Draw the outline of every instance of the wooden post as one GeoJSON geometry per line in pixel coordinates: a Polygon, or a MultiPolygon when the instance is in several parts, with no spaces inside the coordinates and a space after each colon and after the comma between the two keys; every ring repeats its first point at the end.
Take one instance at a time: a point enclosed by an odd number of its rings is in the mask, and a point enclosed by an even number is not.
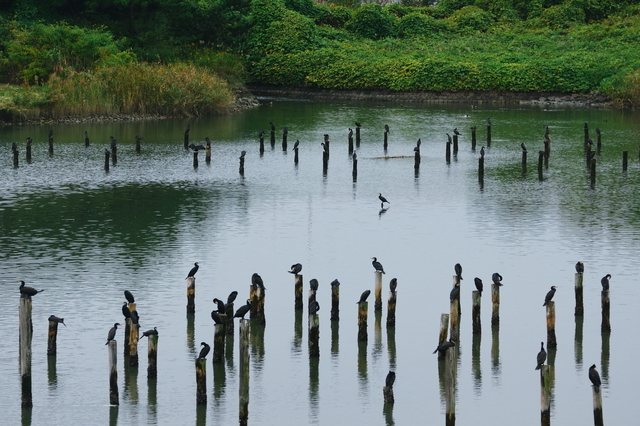
{"type": "Polygon", "coordinates": [[[590,176],[591,183],[592,185],[595,183],[596,175],[596,159],[594,158],[591,159],[590,176]]]}
{"type": "Polygon", "coordinates": [[[499,324],[500,320],[499,314],[500,298],[500,286],[496,284],[491,285],[492,306],[492,310],[491,325],[495,325],[499,324]]]}
{"type": "Polygon", "coordinates": [[[339,291],[340,283],[336,278],[331,284],[331,314],[330,321],[339,321],[339,291]]]}
{"type": "Polygon", "coordinates": [[[447,164],[448,163],[450,163],[451,155],[451,142],[447,141],[446,146],[445,156],[447,164]]]}
{"type": "Polygon", "coordinates": [[[471,129],[471,147],[473,151],[475,151],[477,142],[476,139],[476,126],[472,126],[471,129]]]}
{"type": "Polygon", "coordinates": [[[594,424],[596,426],[603,426],[602,398],[601,387],[597,390],[593,384],[592,387],[593,406],[594,424]]]}
{"type": "Polygon", "coordinates": [[[58,321],[53,320],[49,320],[48,335],[47,355],[52,356],[57,356],[57,341],[58,321]]]}
{"type": "Polygon", "coordinates": [[[544,155],[544,151],[539,151],[538,164],[538,174],[539,180],[542,180],[543,179],[543,175],[544,155]]]}
{"type": "Polygon", "coordinates": [[[455,156],[458,152],[458,136],[459,135],[455,134],[452,136],[453,144],[453,153],[455,156]]]}
{"type": "Polygon", "coordinates": [[[32,352],[31,350],[33,326],[32,323],[32,301],[30,296],[26,296],[21,295],[19,302],[19,343],[21,386],[21,404],[22,408],[30,408],[33,406],[32,399],[32,388],[31,365],[32,352]]]}
{"type": "Polygon", "coordinates": [[[117,372],[117,341],[111,340],[108,345],[109,368],[110,376],[109,380],[110,384],[110,405],[119,405],[119,400],[117,372]]]}
{"type": "Polygon", "coordinates": [[[459,299],[455,299],[450,302],[450,338],[458,342],[459,340],[459,318],[460,320],[459,311],[460,306],[459,303],[459,299]]]}
{"type": "Polygon", "coordinates": [[[135,151],[138,153],[142,152],[141,151],[141,140],[140,138],[136,138],[135,143],[136,143],[135,147],[135,151]]]}
{"type": "Polygon", "coordinates": [[[190,132],[186,131],[184,133],[183,143],[184,145],[184,149],[189,149],[189,133],[190,132]]]}
{"type": "Polygon", "coordinates": [[[368,302],[358,302],[358,342],[366,342],[368,339],[367,327],[368,309],[368,302]]]}
{"type": "MultiPolygon", "coordinates": [[[[627,171],[628,161],[628,152],[629,151],[625,150],[623,152],[622,168],[623,172],[625,172],[627,171]]],[[[17,159],[16,161],[16,167],[17,165],[17,159]]]]}
{"type": "Polygon", "coordinates": [[[585,146],[585,155],[586,167],[588,168],[590,165],[590,160],[592,156],[590,155],[591,151],[591,146],[590,144],[585,146]]]}
{"type": "Polygon", "coordinates": [[[478,161],[479,165],[478,166],[478,175],[479,181],[483,181],[484,179],[484,157],[480,157],[478,161]]]}
{"type": "Polygon", "coordinates": [[[297,165],[299,161],[299,157],[298,152],[299,148],[298,147],[294,147],[294,164],[297,165]]]}
{"type": "Polygon", "coordinates": [[[227,320],[226,314],[220,314],[221,320],[221,324],[215,324],[214,329],[213,352],[212,361],[214,364],[218,363],[222,363],[224,358],[224,345],[226,332],[225,329],[225,324],[227,320]]]}
{"type": "Polygon", "coordinates": [[[382,272],[378,271],[374,271],[374,293],[375,297],[374,308],[375,311],[382,311],[382,301],[381,297],[382,291],[382,272]]]}
{"type": "Polygon", "coordinates": [[[244,163],[245,159],[242,155],[239,159],[239,174],[243,176],[244,174],[244,163]]]}
{"type": "Polygon", "coordinates": [[[551,394],[551,380],[550,365],[542,365],[540,369],[541,402],[541,426],[550,426],[550,416],[551,394]]]}
{"type": "Polygon", "coordinates": [[[583,273],[575,273],[575,297],[576,303],[574,315],[577,316],[584,316],[583,295],[583,273]]]}
{"type": "Polygon", "coordinates": [[[195,360],[196,380],[197,389],[196,394],[196,399],[197,405],[207,405],[206,376],[206,358],[199,358],[195,360]]]}
{"type": "Polygon", "coordinates": [[[323,154],[323,173],[326,174],[328,169],[329,154],[328,151],[324,151],[323,154]]]}
{"type": "Polygon", "coordinates": [[[416,151],[415,149],[414,160],[414,169],[416,172],[418,171],[420,166],[421,160],[420,150],[418,148],[416,151]]]}
{"type": "Polygon", "coordinates": [[[585,122],[584,125],[584,141],[585,147],[588,143],[589,139],[589,132],[588,123],[585,122]]]}
{"type": "Polygon", "coordinates": [[[85,132],[84,139],[85,147],[88,147],[90,144],[90,140],[87,132],[85,132]]]}
{"type": "Polygon", "coordinates": [[[115,166],[117,163],[117,146],[114,142],[111,146],[111,156],[112,164],[115,166]]]}
{"type": "Polygon", "coordinates": [[[105,149],[105,156],[104,167],[105,171],[109,171],[110,167],[110,153],[109,151],[105,149]]]}
{"type": "Polygon", "coordinates": [[[526,151],[522,151],[522,174],[525,175],[527,170],[527,153],[526,151]]]}
{"type": "Polygon", "coordinates": [[[196,169],[198,168],[198,151],[194,151],[193,154],[193,168],[196,169]]]}
{"type": "Polygon", "coordinates": [[[546,312],[547,334],[547,349],[553,349],[557,348],[557,344],[555,330],[555,301],[549,301],[546,306],[546,312]]]}
{"type": "Polygon", "coordinates": [[[384,138],[383,147],[384,151],[387,151],[388,145],[388,132],[385,131],[384,134],[384,138]]]}
{"type": "Polygon", "coordinates": [[[288,133],[285,127],[285,130],[283,130],[282,141],[282,149],[283,151],[287,151],[287,141],[288,133]]]}
{"type": "Polygon", "coordinates": [[[125,318],[125,324],[123,344],[123,353],[124,357],[128,356],[130,352],[130,347],[129,343],[130,339],[130,335],[132,326],[132,320],[129,318],[125,318]]]}
{"type": "Polygon", "coordinates": [[[228,335],[233,336],[234,334],[234,322],[233,320],[235,311],[233,302],[229,303],[228,302],[225,306],[226,311],[225,326],[225,333],[228,335]]]}
{"type": "Polygon", "coordinates": [[[295,274],[294,277],[294,286],[295,308],[297,310],[303,310],[303,299],[302,295],[303,291],[303,275],[295,274]]]}
{"type": "Polygon", "coordinates": [[[210,164],[211,160],[211,146],[209,145],[208,144],[205,148],[205,160],[206,164],[210,164]]]}
{"type": "Polygon", "coordinates": [[[491,137],[492,139],[491,130],[491,123],[492,122],[488,121],[487,126],[487,147],[490,147],[491,145],[491,137]]]}
{"type": "Polygon", "coordinates": [[[449,320],[450,314],[443,313],[441,316],[439,334],[438,342],[441,343],[446,341],[449,327],[449,320]]]}
{"type": "Polygon", "coordinates": [[[32,139],[30,136],[28,139],[27,137],[26,148],[26,158],[27,162],[30,162],[32,159],[32,146],[31,148],[32,139]]]}
{"type": "Polygon", "coordinates": [[[20,151],[16,150],[14,151],[13,152],[13,165],[15,168],[19,167],[19,152],[20,151]]]}
{"type": "Polygon", "coordinates": [[[195,277],[189,277],[186,279],[187,283],[187,313],[195,313],[195,277]]]}
{"type": "Polygon", "coordinates": [[[316,358],[320,356],[319,339],[319,318],[318,314],[309,315],[308,325],[309,329],[308,334],[309,358],[316,358]]]}
{"type": "Polygon", "coordinates": [[[480,293],[477,289],[472,292],[472,334],[477,335],[481,334],[481,300],[480,293]]]}
{"type": "Polygon", "coordinates": [[[358,161],[356,155],[352,156],[352,177],[355,182],[357,178],[357,165],[358,161]]]}
{"type": "Polygon", "coordinates": [[[54,152],[53,142],[53,138],[51,136],[48,141],[49,143],[49,147],[48,151],[51,156],[54,152]]]}
{"type": "Polygon", "coordinates": [[[273,128],[270,132],[270,140],[271,148],[273,149],[275,146],[275,131],[273,128]]]}
{"type": "Polygon", "coordinates": [[[397,292],[391,289],[388,296],[388,304],[386,324],[387,327],[395,327],[395,322],[396,300],[397,292]]]}
{"type": "MultiPolygon", "coordinates": [[[[139,339],[139,324],[134,324],[132,323],[130,327],[129,334],[129,340],[125,343],[129,348],[129,366],[138,366],[138,354],[137,347],[139,339]]],[[[135,303],[129,303],[129,308],[131,311],[135,311],[136,305],[135,303]]],[[[127,317],[126,322],[127,324],[131,323],[131,320],[127,317]]]]}
{"type": "Polygon", "coordinates": [[[544,161],[545,169],[548,169],[549,164],[550,150],[550,141],[545,139],[544,144],[545,150],[544,148],[545,154],[544,161]]]}
{"type": "Polygon", "coordinates": [[[359,147],[360,145],[361,138],[360,131],[360,126],[356,126],[356,147],[359,147]]]}
{"type": "Polygon", "coordinates": [[[266,325],[266,321],[264,309],[265,299],[265,287],[258,287],[256,291],[257,300],[256,301],[256,323],[263,326],[266,325]]]}
{"type": "Polygon", "coordinates": [[[250,335],[249,330],[250,321],[242,318],[240,321],[239,364],[239,415],[240,425],[246,425],[248,420],[249,390],[249,360],[250,356],[249,351],[249,339],[250,335]]]}
{"type": "Polygon", "coordinates": [[[610,306],[609,291],[602,291],[601,294],[602,321],[601,324],[601,332],[611,332],[610,319],[610,306]]]}
{"type": "Polygon", "coordinates": [[[445,354],[445,403],[446,417],[445,422],[446,426],[455,426],[455,387],[456,365],[456,357],[457,345],[448,349],[445,354]]]}
{"type": "Polygon", "coordinates": [[[260,154],[263,154],[264,152],[264,133],[261,131],[259,134],[259,150],[260,154]]]}
{"type": "Polygon", "coordinates": [[[601,134],[598,128],[596,129],[597,133],[597,138],[596,149],[596,153],[599,155],[601,152],[602,143],[601,140],[601,134]]]}
{"type": "Polygon", "coordinates": [[[147,340],[148,344],[148,359],[147,378],[157,378],[157,358],[158,338],[159,338],[158,334],[153,334],[148,336],[147,340]]]}
{"type": "Polygon", "coordinates": [[[354,142],[353,137],[351,131],[350,131],[348,139],[348,152],[350,156],[353,152],[354,148],[354,142]]]}

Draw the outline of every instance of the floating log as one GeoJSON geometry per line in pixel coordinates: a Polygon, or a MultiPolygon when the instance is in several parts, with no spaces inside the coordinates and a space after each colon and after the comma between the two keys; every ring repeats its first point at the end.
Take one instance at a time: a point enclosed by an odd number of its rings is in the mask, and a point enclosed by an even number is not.
{"type": "Polygon", "coordinates": [[[331,284],[331,314],[330,321],[339,321],[339,291],[340,283],[336,278],[331,284]]]}
{"type": "Polygon", "coordinates": [[[548,301],[546,307],[546,312],[547,334],[547,349],[557,349],[557,343],[555,329],[555,317],[556,319],[555,310],[555,301],[548,301]]]}
{"type": "Polygon", "coordinates": [[[21,404],[22,408],[30,408],[33,406],[32,397],[32,383],[31,368],[32,350],[31,352],[33,326],[32,321],[32,301],[30,296],[21,295],[19,302],[19,344],[21,384],[21,404]]]}
{"type": "Polygon", "coordinates": [[[500,286],[497,284],[491,284],[492,307],[492,311],[491,324],[495,325],[499,324],[500,320],[499,314],[500,298],[500,286]]]}
{"type": "Polygon", "coordinates": [[[157,358],[158,338],[159,338],[158,334],[152,334],[147,336],[148,348],[148,359],[147,378],[157,378],[157,358]]]}
{"type": "Polygon", "coordinates": [[[597,387],[592,384],[593,411],[594,419],[594,426],[603,426],[602,398],[601,387],[597,387]]]}
{"type": "MultiPolygon", "coordinates": [[[[622,168],[623,172],[625,172],[627,171],[628,163],[628,151],[626,150],[624,150],[622,154],[623,154],[622,164],[622,168]]],[[[17,163],[17,158],[16,161],[17,163]]]]}
{"type": "Polygon", "coordinates": [[[575,273],[575,296],[576,304],[574,314],[576,316],[584,316],[583,293],[583,273],[575,273]]]}
{"type": "Polygon", "coordinates": [[[374,297],[375,295],[374,309],[376,311],[382,311],[382,301],[381,297],[382,291],[382,271],[374,271],[374,297]]]}
{"type": "Polygon", "coordinates": [[[111,340],[108,344],[109,373],[110,392],[109,393],[110,401],[110,405],[119,405],[119,398],[117,372],[117,341],[111,340]]]}
{"type": "Polygon", "coordinates": [[[195,313],[195,277],[186,277],[187,285],[187,313],[195,313]]]}
{"type": "Polygon", "coordinates": [[[541,426],[550,426],[550,417],[551,395],[551,374],[549,365],[542,365],[540,369],[541,402],[541,426]]]}
{"type": "Polygon", "coordinates": [[[602,313],[601,332],[611,332],[610,319],[610,306],[609,291],[601,291],[601,303],[602,313]]]}
{"type": "Polygon", "coordinates": [[[367,326],[368,312],[368,302],[364,301],[358,303],[358,342],[367,342],[368,338],[367,326]]]}
{"type": "Polygon", "coordinates": [[[481,334],[481,298],[480,293],[477,289],[472,292],[472,334],[477,335],[481,334]]]}
{"type": "Polygon", "coordinates": [[[303,291],[303,275],[295,274],[294,277],[294,298],[295,302],[294,305],[296,310],[303,310],[303,299],[302,295],[303,291]]]}
{"type": "Polygon", "coordinates": [[[445,353],[445,409],[446,413],[445,422],[446,426],[455,426],[455,387],[456,365],[456,359],[457,345],[448,349],[445,353]]]}
{"type": "Polygon", "coordinates": [[[249,360],[250,356],[249,351],[250,324],[249,320],[241,319],[240,323],[239,362],[239,421],[240,425],[246,425],[248,420],[249,390],[249,373],[250,369],[249,360]]]}
{"type": "Polygon", "coordinates": [[[206,366],[206,358],[198,358],[195,360],[196,380],[197,389],[196,392],[196,399],[197,405],[206,405],[207,403],[206,366]]]}
{"type": "Polygon", "coordinates": [[[310,314],[308,321],[308,336],[309,358],[316,358],[320,356],[319,339],[319,317],[317,313],[315,314],[310,314]]]}
{"type": "Polygon", "coordinates": [[[223,313],[224,314],[220,314],[221,323],[214,326],[214,332],[213,349],[212,362],[215,364],[222,363],[224,359],[225,337],[226,334],[225,325],[227,321],[227,315],[223,313]]]}

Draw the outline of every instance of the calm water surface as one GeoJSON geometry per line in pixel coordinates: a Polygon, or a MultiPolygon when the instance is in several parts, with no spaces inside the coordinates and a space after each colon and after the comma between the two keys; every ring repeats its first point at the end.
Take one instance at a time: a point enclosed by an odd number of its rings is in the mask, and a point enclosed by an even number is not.
{"type": "Polygon", "coordinates": [[[247,299],[251,274],[258,271],[267,286],[266,329],[253,328],[249,420],[253,425],[350,424],[392,425],[441,424],[444,416],[436,356],[431,354],[437,343],[440,314],[447,312],[454,263],[463,265],[461,338],[457,378],[457,425],[539,424],[539,375],[534,369],[540,341],[546,341],[544,294],[556,284],[557,341],[552,408],[552,424],[591,424],[593,416],[588,367],[596,363],[603,379],[604,419],[608,424],[633,424],[640,414],[636,400],[638,336],[640,207],[638,150],[640,123],[638,112],[594,110],[400,105],[272,100],[255,110],[229,117],[100,124],[7,127],[0,130],[0,407],[4,424],[160,424],[236,424],[238,416],[238,341],[229,340],[224,365],[208,365],[208,406],[196,409],[194,362],[201,341],[213,342],[212,300],[239,290],[238,302],[247,299]],[[158,381],[146,380],[146,340],[141,341],[139,370],[126,368],[122,355],[122,330],[118,332],[120,407],[109,407],[106,335],[113,323],[124,320],[120,312],[125,288],[135,293],[142,330],[159,327],[158,381]],[[368,345],[357,345],[357,301],[362,291],[373,288],[373,255],[385,266],[384,295],[392,276],[398,279],[397,325],[395,331],[385,329],[386,313],[376,319],[371,302],[368,345]],[[21,411],[18,354],[18,283],[20,279],[44,291],[33,299],[33,410],[21,411]],[[295,315],[290,264],[302,262],[305,288],[312,277],[320,281],[320,360],[308,358],[306,319],[295,315]],[[488,289],[493,271],[503,275],[500,331],[490,329],[490,294],[483,296],[483,336],[472,338],[470,304],[474,277],[481,277],[488,289]],[[594,142],[596,126],[603,130],[596,185],[590,184],[583,157],[583,123],[588,122],[594,142]],[[182,148],[182,133],[189,123],[193,142],[213,139],[213,162],[192,168],[192,154],[182,148]],[[600,334],[600,277],[611,273],[611,336],[600,334]],[[484,183],[477,181],[478,152],[471,151],[469,127],[478,126],[478,148],[486,143],[486,118],[492,118],[492,145],[486,150],[484,183]],[[352,180],[346,133],[356,120],[363,123],[357,181],[352,180]],[[574,319],[574,263],[585,263],[585,320],[574,319]],[[195,316],[186,316],[185,276],[195,261],[199,262],[195,316]],[[64,317],[68,327],[59,327],[57,360],[46,358],[48,315],[64,317]],[[543,148],[544,125],[550,126],[552,155],[542,181],[536,173],[537,151],[543,148]],[[341,318],[338,326],[330,323],[330,281],[341,281],[341,318]],[[395,407],[384,411],[382,389],[387,371],[396,370],[395,407]],[[119,140],[118,163],[105,173],[103,152],[111,135],[119,140]],[[461,132],[459,153],[446,163],[444,144],[456,126],[461,132]],[[322,135],[330,135],[332,153],[326,173],[322,172],[322,135]],[[422,164],[418,175],[413,171],[413,148],[421,137],[422,164]],[[24,161],[25,137],[34,137],[32,163],[24,161]],[[529,148],[529,167],[522,175],[520,142],[529,148]],[[383,124],[390,125],[388,157],[383,159],[383,124]],[[266,152],[259,156],[257,131],[267,131],[266,152]],[[20,166],[12,167],[11,142],[19,143],[20,166]],[[269,121],[277,126],[275,149],[268,144],[269,121]],[[48,129],[54,128],[55,153],[47,154],[48,129]],[[237,172],[240,151],[247,150],[244,177],[237,172]],[[282,151],[282,128],[288,126],[289,152],[282,151]],[[629,170],[621,172],[622,150],[629,150],[629,170]],[[134,135],[144,136],[142,153],[134,152],[134,135]],[[300,139],[300,163],[295,167],[292,147],[300,139]],[[389,209],[380,210],[378,192],[390,200],[389,209]],[[91,147],[84,148],[83,131],[90,133],[91,147]]]}

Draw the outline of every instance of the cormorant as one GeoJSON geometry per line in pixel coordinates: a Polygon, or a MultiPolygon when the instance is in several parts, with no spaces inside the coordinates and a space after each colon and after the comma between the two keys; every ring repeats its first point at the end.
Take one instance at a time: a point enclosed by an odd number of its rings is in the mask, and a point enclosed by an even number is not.
{"type": "Polygon", "coordinates": [[[184,135],[188,135],[190,131],[190,122],[184,132],[184,135]]]}
{"type": "Polygon", "coordinates": [[[547,306],[547,305],[553,298],[555,294],[556,290],[556,286],[551,286],[551,288],[547,294],[546,293],[545,300],[543,306],[547,306]]]}
{"type": "Polygon", "coordinates": [[[355,123],[356,127],[360,128],[361,127],[361,123],[357,121],[355,121],[355,123]]]}
{"type": "Polygon", "coordinates": [[[210,351],[210,346],[205,342],[201,342],[201,346],[203,346],[199,354],[198,359],[205,359],[208,354],[210,351]]]}
{"type": "Polygon", "coordinates": [[[251,281],[252,285],[259,287],[263,289],[265,288],[263,284],[263,281],[260,275],[256,273],[255,272],[252,276],[251,281]]]}
{"type": "Polygon", "coordinates": [[[189,272],[187,276],[187,278],[192,277],[194,277],[199,268],[199,263],[195,261],[194,266],[189,272]]]}
{"type": "Polygon", "coordinates": [[[302,265],[300,263],[296,263],[291,266],[291,270],[287,272],[298,275],[300,273],[302,269],[302,265]]]}
{"type": "Polygon", "coordinates": [[[235,300],[238,294],[238,292],[236,291],[232,291],[229,295],[226,303],[227,305],[232,304],[235,300]]]}
{"type": "Polygon", "coordinates": [[[458,263],[457,262],[454,266],[454,269],[457,277],[461,280],[463,279],[461,275],[462,273],[462,268],[460,264],[458,263]]]}
{"type": "Polygon", "coordinates": [[[350,127],[349,129],[348,137],[350,140],[353,136],[353,131],[350,127]]]}
{"type": "Polygon", "coordinates": [[[309,305],[309,315],[316,315],[320,308],[318,302],[314,300],[309,305]]]}
{"type": "Polygon", "coordinates": [[[84,132],[84,137],[85,139],[89,139],[89,136],[87,131],[84,132]]]}
{"type": "Polygon", "coordinates": [[[357,303],[361,303],[366,302],[367,299],[371,292],[370,290],[366,290],[361,294],[360,299],[357,303]]]}
{"type": "Polygon", "coordinates": [[[224,314],[226,311],[224,302],[222,300],[215,298],[214,297],[213,301],[217,306],[217,311],[224,314]]]}
{"type": "Polygon", "coordinates": [[[413,151],[416,152],[420,152],[420,150],[418,146],[417,146],[415,147],[414,147],[413,151]]]}
{"type": "Polygon", "coordinates": [[[121,324],[117,323],[115,323],[113,327],[109,330],[108,335],[107,342],[104,344],[106,345],[111,341],[113,341],[114,340],[118,325],[119,326],[121,326],[121,324]]]}
{"type": "Polygon", "coordinates": [[[56,322],[58,323],[62,323],[66,328],[66,324],[64,324],[64,318],[61,318],[54,315],[51,315],[48,319],[50,321],[56,322]]]}
{"type": "Polygon", "coordinates": [[[154,335],[158,335],[157,327],[154,327],[153,329],[143,332],[142,335],[139,340],[142,340],[142,338],[147,337],[154,335]]]}
{"type": "Polygon", "coordinates": [[[135,138],[136,141],[140,141],[145,139],[144,138],[138,135],[136,135],[135,138]]]}
{"type": "Polygon", "coordinates": [[[129,303],[135,303],[135,299],[133,295],[130,291],[126,290],[124,292],[125,299],[126,298],[129,303]]]}
{"type": "Polygon", "coordinates": [[[43,290],[37,290],[33,287],[25,286],[25,282],[21,280],[17,282],[21,283],[20,284],[19,290],[20,290],[21,295],[29,297],[34,296],[40,292],[45,291],[43,290]]]}
{"type": "Polygon", "coordinates": [[[386,203],[390,204],[388,200],[383,196],[381,195],[383,194],[379,193],[379,197],[378,197],[381,202],[381,208],[382,208],[384,203],[386,203]]]}
{"type": "Polygon", "coordinates": [[[589,160],[589,161],[595,157],[596,153],[596,151],[589,151],[587,154],[587,160],[589,160]]]}
{"type": "Polygon", "coordinates": [[[269,122],[271,129],[271,131],[275,131],[276,129],[273,123],[271,122],[269,122]]]}
{"type": "Polygon", "coordinates": [[[246,314],[250,310],[251,306],[251,300],[247,298],[246,304],[237,309],[233,317],[235,318],[237,317],[243,319],[246,314]]]}
{"type": "Polygon", "coordinates": [[[206,147],[210,147],[211,145],[211,141],[209,137],[205,137],[206,147]]]}
{"type": "Polygon", "coordinates": [[[131,312],[127,305],[127,302],[123,302],[122,309],[122,313],[125,318],[131,318],[131,312]]]}
{"type": "Polygon", "coordinates": [[[455,135],[461,135],[461,133],[456,129],[458,128],[454,128],[453,132],[454,132],[455,135]]]}
{"type": "Polygon", "coordinates": [[[609,274],[608,274],[601,279],[602,291],[609,291],[609,280],[611,279],[611,275],[609,274]]]}
{"type": "Polygon", "coordinates": [[[452,138],[449,133],[446,133],[446,134],[448,138],[448,143],[452,143],[452,138]]]}
{"type": "Polygon", "coordinates": [[[475,286],[481,296],[483,289],[483,283],[481,279],[477,277],[475,277],[474,280],[475,286]]]}
{"type": "Polygon", "coordinates": [[[523,152],[526,153],[527,153],[527,149],[524,143],[520,143],[522,144],[520,145],[523,152]]]}
{"type": "Polygon", "coordinates": [[[445,354],[448,349],[455,346],[455,339],[451,339],[448,341],[441,342],[433,352],[434,355],[436,352],[440,352],[443,356],[445,354]]]}
{"type": "Polygon", "coordinates": [[[503,286],[502,282],[501,284],[502,279],[503,279],[501,275],[497,273],[493,273],[492,275],[492,279],[493,283],[499,286],[503,286]]]}
{"type": "Polygon", "coordinates": [[[222,322],[219,311],[215,310],[214,309],[211,313],[211,317],[215,324],[221,324],[222,322]]]}
{"type": "Polygon", "coordinates": [[[376,257],[371,258],[373,259],[372,264],[376,272],[381,272],[384,274],[385,272],[380,262],[378,262],[376,257]]]}
{"type": "Polygon", "coordinates": [[[299,140],[295,140],[297,141],[294,144],[294,145],[293,149],[296,150],[298,149],[300,141],[299,143],[299,140]]]}
{"type": "Polygon", "coordinates": [[[420,148],[421,144],[421,140],[420,138],[418,139],[416,144],[417,148],[420,148]]]}
{"type": "Polygon", "coordinates": [[[386,133],[390,133],[389,126],[385,124],[384,126],[385,130],[386,133]]]}
{"type": "Polygon", "coordinates": [[[489,118],[487,118],[487,123],[490,127],[492,124],[491,119],[489,118]]]}
{"type": "Polygon", "coordinates": [[[450,302],[454,302],[452,301],[457,300],[459,301],[460,297],[460,286],[459,282],[456,282],[450,293],[450,302]]]}
{"type": "Polygon", "coordinates": [[[246,155],[246,151],[244,150],[242,150],[239,159],[244,159],[246,155]]]}
{"type": "Polygon", "coordinates": [[[598,393],[601,385],[601,380],[595,364],[593,364],[589,369],[589,373],[588,373],[590,381],[591,381],[594,387],[595,392],[598,393]]]}
{"type": "Polygon", "coordinates": [[[112,149],[115,147],[117,147],[117,139],[112,136],[110,136],[110,141],[111,139],[110,145],[112,149]]]}
{"type": "Polygon", "coordinates": [[[264,136],[264,131],[262,130],[258,132],[258,136],[259,138],[263,138],[264,136]]]}
{"type": "Polygon", "coordinates": [[[14,142],[12,144],[12,152],[14,152],[18,150],[17,144],[18,143],[14,142]]]}
{"type": "Polygon", "coordinates": [[[139,316],[137,310],[134,310],[130,312],[131,316],[132,317],[130,317],[133,324],[139,324],[139,316]]]}
{"type": "Polygon", "coordinates": [[[397,278],[392,278],[389,284],[390,286],[390,291],[394,293],[396,292],[397,284],[397,278]]]}
{"type": "Polygon", "coordinates": [[[192,143],[190,145],[189,143],[189,148],[195,151],[205,150],[206,148],[204,145],[200,144],[201,145],[196,145],[192,143]]]}
{"type": "Polygon", "coordinates": [[[575,266],[576,272],[579,273],[584,273],[584,264],[581,262],[577,262],[575,266]]]}
{"type": "Polygon", "coordinates": [[[288,129],[289,128],[285,127],[283,129],[283,135],[287,135],[288,133],[288,129]]]}
{"type": "Polygon", "coordinates": [[[328,153],[328,149],[326,145],[324,144],[326,143],[321,143],[322,148],[323,146],[323,151],[324,153],[328,153]]]}
{"type": "Polygon", "coordinates": [[[486,147],[482,146],[480,152],[481,158],[484,158],[485,154],[485,148],[486,147]]]}
{"type": "Polygon", "coordinates": [[[388,389],[392,389],[396,378],[396,376],[395,372],[391,371],[390,370],[386,377],[385,384],[386,388],[388,389]]]}
{"type": "Polygon", "coordinates": [[[32,137],[27,137],[26,139],[27,145],[31,145],[32,141],[32,137]]]}
{"type": "Polygon", "coordinates": [[[596,134],[600,135],[601,133],[601,131],[597,126],[596,130],[595,128],[596,134]]]}
{"type": "Polygon", "coordinates": [[[330,284],[333,290],[334,287],[338,287],[340,284],[340,282],[336,279],[334,280],[330,283],[330,284]]]}
{"type": "Polygon", "coordinates": [[[535,370],[539,370],[546,360],[547,356],[547,353],[544,348],[544,342],[541,342],[541,348],[538,354],[537,355],[537,365],[535,369],[535,370]]]}
{"type": "Polygon", "coordinates": [[[311,279],[309,285],[310,283],[310,289],[315,292],[317,292],[319,283],[317,279],[311,279]]]}
{"type": "Polygon", "coordinates": [[[357,161],[357,154],[355,150],[352,155],[352,159],[353,161],[357,161]]]}
{"type": "Polygon", "coordinates": [[[49,130],[48,134],[48,138],[51,139],[53,135],[54,132],[52,128],[51,130],[49,130]]]}

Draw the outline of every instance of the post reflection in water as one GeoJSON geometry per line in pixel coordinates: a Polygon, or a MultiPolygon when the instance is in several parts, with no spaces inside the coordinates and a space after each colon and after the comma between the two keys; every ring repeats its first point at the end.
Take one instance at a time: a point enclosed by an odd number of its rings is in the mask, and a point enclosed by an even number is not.
{"type": "Polygon", "coordinates": [[[292,342],[292,353],[296,355],[296,356],[301,355],[302,349],[301,347],[302,343],[303,327],[302,322],[303,310],[298,308],[295,312],[294,331],[294,336],[292,342]]]}
{"type": "Polygon", "coordinates": [[[310,403],[309,412],[309,424],[319,424],[319,365],[320,357],[309,357],[309,405],[310,403]]]}
{"type": "Polygon", "coordinates": [[[265,326],[259,324],[255,321],[251,319],[250,336],[250,340],[251,360],[253,361],[252,365],[256,375],[256,379],[259,380],[263,369],[265,350],[264,340],[265,326]]]}
{"type": "Polygon", "coordinates": [[[397,361],[396,345],[395,336],[396,334],[395,327],[387,327],[387,346],[389,361],[389,370],[395,371],[397,367],[397,361]]]}
{"type": "Polygon", "coordinates": [[[382,343],[382,329],[381,327],[382,311],[376,310],[374,316],[375,316],[374,329],[374,342],[372,350],[372,355],[374,363],[378,362],[382,353],[383,346],[382,343]]]}
{"type": "Polygon", "coordinates": [[[115,405],[117,406],[110,406],[109,409],[109,426],[117,426],[118,424],[119,406],[115,405]]]}
{"type": "Polygon", "coordinates": [[[124,398],[128,400],[133,404],[138,404],[138,390],[137,385],[138,367],[133,367],[128,365],[127,359],[125,359],[124,366],[124,398]]]}
{"type": "Polygon", "coordinates": [[[197,355],[195,343],[195,327],[194,323],[195,319],[195,313],[187,313],[187,331],[186,329],[187,347],[189,348],[189,352],[195,356],[197,355]]]}
{"type": "Polygon", "coordinates": [[[147,401],[148,423],[151,424],[158,424],[157,415],[157,378],[148,378],[147,381],[148,386],[147,401]]]}
{"type": "Polygon", "coordinates": [[[602,339],[601,354],[601,376],[602,382],[608,385],[609,383],[609,373],[610,351],[610,332],[601,332],[602,339]]]}
{"type": "Polygon", "coordinates": [[[474,387],[474,391],[476,396],[480,396],[482,389],[482,379],[481,356],[481,334],[475,334],[472,338],[472,370],[474,387]]]}
{"type": "Polygon", "coordinates": [[[367,341],[363,342],[358,342],[357,367],[358,371],[359,391],[359,396],[362,401],[364,405],[369,405],[368,392],[368,378],[367,355],[367,341]]]}
{"type": "Polygon", "coordinates": [[[499,324],[493,324],[492,327],[492,343],[491,350],[492,370],[492,374],[496,385],[500,386],[500,375],[501,371],[500,358],[499,330],[499,324]]]}
{"type": "Polygon", "coordinates": [[[207,405],[196,405],[196,426],[206,426],[207,424],[207,405]]]}
{"type": "Polygon", "coordinates": [[[226,369],[224,363],[212,363],[213,377],[213,390],[214,412],[219,413],[225,409],[226,397],[225,399],[226,389],[226,369]]]}
{"type": "Polygon", "coordinates": [[[234,352],[234,334],[230,334],[225,337],[225,356],[226,366],[230,369],[230,373],[234,371],[234,364],[233,360],[234,352]]]}
{"type": "Polygon", "coordinates": [[[574,359],[577,373],[582,371],[583,361],[583,330],[584,316],[575,316],[575,326],[574,349],[574,359]]]}
{"type": "Polygon", "coordinates": [[[388,426],[394,426],[395,422],[393,416],[393,410],[394,404],[389,403],[385,403],[383,406],[383,413],[385,421],[385,425],[388,426]]]}
{"type": "Polygon", "coordinates": [[[337,360],[339,351],[339,321],[331,321],[331,357],[333,360],[337,360]]]}
{"type": "MultiPolygon", "coordinates": [[[[21,413],[21,425],[24,426],[31,426],[32,422],[32,408],[22,408],[21,413]]],[[[114,423],[109,423],[112,424],[114,423]]]]}
{"type": "Polygon", "coordinates": [[[48,355],[47,358],[47,363],[48,368],[47,370],[48,374],[48,378],[49,390],[54,391],[57,387],[57,361],[56,356],[52,356],[48,355]]]}

